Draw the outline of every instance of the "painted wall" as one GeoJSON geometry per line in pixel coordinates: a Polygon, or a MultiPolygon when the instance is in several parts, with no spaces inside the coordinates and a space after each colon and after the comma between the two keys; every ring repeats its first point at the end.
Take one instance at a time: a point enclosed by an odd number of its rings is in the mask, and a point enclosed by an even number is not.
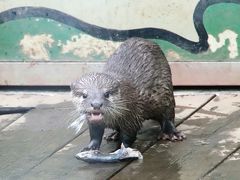
{"type": "Polygon", "coordinates": [[[35,60],[56,61],[101,61],[106,60],[119,45],[127,38],[136,36],[150,39],[156,42],[161,46],[169,61],[240,61],[240,0],[171,0],[167,1],[161,0],[93,0],[89,1],[81,0],[50,0],[0,0],[0,61],[31,61],[35,60]]]}

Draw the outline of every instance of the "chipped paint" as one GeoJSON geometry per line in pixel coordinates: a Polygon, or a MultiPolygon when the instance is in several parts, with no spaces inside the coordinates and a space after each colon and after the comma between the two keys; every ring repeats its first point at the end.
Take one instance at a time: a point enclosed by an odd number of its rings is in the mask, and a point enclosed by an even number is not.
{"type": "Polygon", "coordinates": [[[71,144],[68,144],[58,151],[57,153],[61,153],[65,151],[67,151],[77,146],[75,145],[74,145],[70,143],[71,144]]]}
{"type": "Polygon", "coordinates": [[[204,112],[200,112],[197,114],[192,116],[191,119],[192,120],[201,120],[199,119],[204,120],[208,120],[207,124],[208,123],[209,124],[213,122],[215,120],[217,120],[221,117],[223,116],[220,116],[211,114],[207,114],[204,112]]]}
{"type": "MultiPolygon", "coordinates": [[[[215,149],[211,152],[217,154],[222,157],[224,157],[228,155],[232,150],[234,150],[235,147],[228,146],[228,143],[240,143],[240,128],[234,128],[236,129],[232,129],[231,132],[224,132],[220,134],[224,136],[222,137],[226,137],[226,138],[219,141],[218,140],[219,148],[221,149],[215,149]]],[[[233,157],[232,160],[237,160],[237,159],[233,157]]]]}
{"type": "Polygon", "coordinates": [[[237,152],[233,154],[229,159],[231,161],[240,160],[240,153],[237,152]]]}
{"type": "Polygon", "coordinates": [[[211,143],[205,139],[197,139],[195,143],[194,141],[194,145],[199,146],[208,145],[211,143]]]}
{"type": "Polygon", "coordinates": [[[233,59],[237,57],[238,55],[238,46],[237,42],[238,34],[231,30],[228,29],[218,35],[218,39],[217,39],[212,35],[210,33],[208,38],[209,48],[213,53],[217,51],[220,48],[224,47],[226,44],[227,39],[229,42],[228,48],[229,54],[229,58],[233,59]]]}
{"type": "Polygon", "coordinates": [[[47,48],[51,48],[54,41],[51,35],[47,34],[33,35],[26,34],[28,35],[24,35],[23,39],[20,42],[20,46],[22,50],[23,53],[32,60],[50,60],[47,48]]]}
{"type": "Polygon", "coordinates": [[[234,98],[234,101],[238,102],[239,100],[240,102],[240,96],[234,96],[225,95],[221,95],[221,98],[217,97],[216,97],[212,103],[208,104],[208,108],[210,109],[212,114],[219,115],[220,119],[221,117],[225,117],[239,110],[239,106],[236,106],[233,101],[232,99],[234,98]],[[217,102],[218,102],[221,101],[221,102],[220,106],[217,102]]]}
{"type": "Polygon", "coordinates": [[[227,149],[225,145],[221,145],[223,146],[220,146],[221,150],[217,149],[212,150],[211,154],[217,154],[217,155],[222,157],[226,157],[231,151],[230,149],[227,149]]]}
{"type": "Polygon", "coordinates": [[[231,136],[223,140],[219,141],[219,144],[223,144],[227,142],[229,142],[240,143],[240,128],[236,128],[234,129],[230,132],[227,132],[229,133],[224,135],[227,136],[231,136]]]}
{"type": "Polygon", "coordinates": [[[2,130],[3,132],[8,131],[12,131],[17,129],[21,126],[26,123],[26,119],[23,115],[22,117],[18,119],[18,120],[11,124],[9,126],[2,130]]]}
{"type": "Polygon", "coordinates": [[[72,52],[75,55],[81,58],[86,58],[90,56],[105,55],[103,56],[109,57],[117,48],[121,43],[119,42],[115,42],[107,40],[104,40],[98,39],[88,35],[84,35],[80,34],[81,35],[75,35],[71,37],[71,40],[69,40],[65,43],[67,44],[62,44],[62,52],[63,54],[72,52]]]}
{"type": "Polygon", "coordinates": [[[186,134],[192,134],[192,132],[196,132],[195,131],[203,128],[201,126],[193,125],[181,124],[181,126],[179,126],[179,130],[183,131],[185,135],[186,134]]]}

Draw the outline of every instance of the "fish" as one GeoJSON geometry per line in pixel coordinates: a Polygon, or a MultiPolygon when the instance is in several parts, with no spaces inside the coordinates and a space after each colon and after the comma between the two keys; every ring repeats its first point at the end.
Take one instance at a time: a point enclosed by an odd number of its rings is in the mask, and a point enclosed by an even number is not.
{"type": "Polygon", "coordinates": [[[121,148],[111,153],[104,153],[99,150],[94,150],[84,151],[77,154],[74,156],[79,160],[81,160],[90,163],[115,163],[125,161],[138,160],[136,159],[142,160],[143,158],[143,154],[142,156],[141,152],[136,149],[130,148],[131,147],[125,148],[122,144],[121,148]]]}

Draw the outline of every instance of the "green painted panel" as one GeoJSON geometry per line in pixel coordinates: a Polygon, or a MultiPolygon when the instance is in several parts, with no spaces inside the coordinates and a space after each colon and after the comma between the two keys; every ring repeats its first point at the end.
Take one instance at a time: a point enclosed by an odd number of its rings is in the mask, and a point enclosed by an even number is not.
{"type": "Polygon", "coordinates": [[[24,36],[24,35],[28,35],[33,36],[45,34],[46,35],[50,35],[53,42],[50,48],[45,43],[43,48],[46,48],[50,59],[53,60],[66,60],[64,59],[73,60],[79,60],[79,58],[71,53],[67,53],[65,54],[61,53],[61,46],[58,46],[59,42],[65,42],[71,39],[71,37],[80,33],[80,31],[76,29],[57,22],[53,20],[42,18],[27,18],[29,19],[24,19],[12,21],[5,23],[0,25],[0,60],[11,60],[22,61],[29,60],[29,57],[23,53],[20,43],[24,36]]]}
{"type": "MultiPolygon", "coordinates": [[[[30,60],[75,61],[102,61],[107,59],[120,44],[121,43],[108,40],[102,40],[84,33],[80,30],[47,18],[30,18],[10,21],[0,24],[0,61],[26,61],[30,60]]],[[[207,51],[194,54],[175,45],[167,41],[156,39],[152,39],[161,46],[169,61],[240,61],[240,38],[238,38],[240,31],[240,5],[232,3],[221,3],[208,7],[204,14],[203,20],[209,39],[209,48],[207,51]]]]}
{"type": "MultiPolygon", "coordinates": [[[[220,40],[218,35],[226,31],[225,36],[231,38],[234,33],[237,37],[240,35],[240,5],[233,4],[229,3],[230,4],[221,3],[223,4],[218,4],[210,7],[205,11],[204,16],[204,24],[208,34],[213,35],[218,43],[220,40]]],[[[240,38],[238,37],[235,42],[236,42],[237,46],[238,55],[233,58],[229,58],[229,53],[228,47],[231,45],[229,39],[226,39],[225,44],[214,52],[213,53],[210,49],[204,52],[197,54],[193,54],[178,47],[166,41],[158,40],[154,40],[159,44],[160,44],[163,50],[168,57],[169,60],[177,61],[181,60],[186,61],[240,61],[240,38]]]]}

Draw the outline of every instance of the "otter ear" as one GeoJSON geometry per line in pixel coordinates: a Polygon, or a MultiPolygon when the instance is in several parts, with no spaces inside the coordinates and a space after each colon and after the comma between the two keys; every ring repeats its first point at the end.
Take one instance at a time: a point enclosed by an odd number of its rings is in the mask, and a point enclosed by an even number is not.
{"type": "Polygon", "coordinates": [[[74,87],[75,89],[76,83],[77,82],[72,82],[70,86],[71,91],[73,91],[74,87]]]}

